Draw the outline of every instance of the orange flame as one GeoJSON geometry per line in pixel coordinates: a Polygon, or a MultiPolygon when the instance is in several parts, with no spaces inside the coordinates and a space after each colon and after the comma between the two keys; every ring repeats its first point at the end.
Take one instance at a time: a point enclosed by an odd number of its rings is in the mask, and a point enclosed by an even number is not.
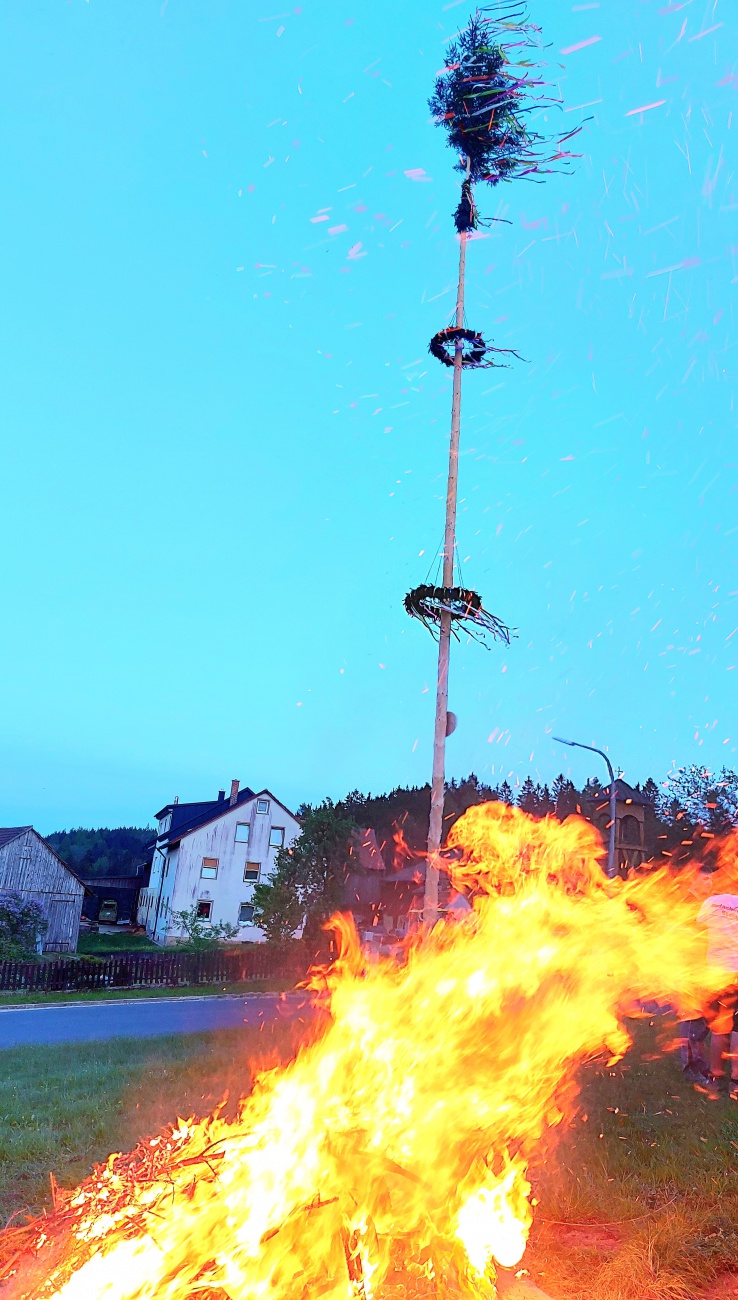
{"type": "Polygon", "coordinates": [[[402,869],[408,863],[425,859],[425,854],[412,849],[407,840],[403,827],[395,822],[392,838],[394,846],[393,851],[393,869],[397,871],[402,869]]]}
{"type": "MultiPolygon", "coordinates": [[[[331,1018],[325,1032],[285,1068],[262,1076],[233,1123],[216,1115],[201,1123],[182,1123],[152,1144],[161,1159],[148,1181],[123,1181],[114,1157],[71,1197],[76,1226],[61,1263],[20,1295],[73,1300],[182,1300],[186,1298],[366,1300],[389,1295],[394,1285],[432,1278],[438,1291],[488,1299],[495,1295],[496,1265],[515,1266],[523,1256],[533,1215],[526,1168],[547,1133],[573,1111],[575,1067],[602,1052],[617,1060],[629,1046],[621,1015],[640,996],[693,1006],[726,983],[726,972],[707,968],[704,937],[694,920],[700,905],[694,872],[656,872],[628,882],[607,882],[600,868],[602,845],[594,827],[578,818],[535,820],[517,809],[489,803],[471,808],[448,837],[459,858],[451,868],[455,883],[474,898],[469,919],[408,941],[405,964],[365,962],[350,921],[337,919],[343,952],[327,977],[331,1018]]],[[[722,849],[723,870],[736,872],[738,837],[722,849]]]]}

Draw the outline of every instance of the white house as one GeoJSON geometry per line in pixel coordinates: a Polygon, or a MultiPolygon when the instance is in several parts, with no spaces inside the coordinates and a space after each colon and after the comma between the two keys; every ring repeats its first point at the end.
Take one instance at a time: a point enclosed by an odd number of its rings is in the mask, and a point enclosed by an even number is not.
{"type": "Polygon", "coordinates": [[[253,923],[253,886],[271,877],[276,854],[280,847],[292,845],[301,831],[296,817],[267,789],[257,793],[247,788],[239,791],[239,782],[233,780],[229,799],[221,790],[216,801],[182,804],[176,800],[157,812],[158,830],[149,884],[140,894],[138,919],[151,939],[165,946],[185,937],[173,914],[196,906],[198,915],[204,922],[223,922],[240,927],[236,941],[263,941],[264,935],[253,923]]]}

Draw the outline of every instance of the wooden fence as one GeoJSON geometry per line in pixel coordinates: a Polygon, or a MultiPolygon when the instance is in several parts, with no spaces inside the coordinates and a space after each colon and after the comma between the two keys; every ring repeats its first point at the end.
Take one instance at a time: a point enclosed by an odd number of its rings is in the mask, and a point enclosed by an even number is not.
{"type": "Polygon", "coordinates": [[[127,953],[99,958],[67,958],[41,962],[0,961],[0,991],[36,992],[139,987],[168,987],[214,984],[273,978],[298,980],[305,975],[312,956],[297,943],[294,950],[279,952],[260,944],[245,944],[237,949],[196,952],[127,953]]]}

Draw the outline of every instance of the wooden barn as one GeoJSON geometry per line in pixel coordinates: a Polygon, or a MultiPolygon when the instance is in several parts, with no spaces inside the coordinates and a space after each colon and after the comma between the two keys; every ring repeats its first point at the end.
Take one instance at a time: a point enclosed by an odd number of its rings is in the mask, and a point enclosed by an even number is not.
{"type": "Polygon", "coordinates": [[[46,919],[48,928],[43,940],[43,952],[75,952],[77,947],[81,910],[85,887],[75,874],[67,867],[50,846],[31,826],[0,828],[0,892],[11,892],[39,905],[46,919]]]}

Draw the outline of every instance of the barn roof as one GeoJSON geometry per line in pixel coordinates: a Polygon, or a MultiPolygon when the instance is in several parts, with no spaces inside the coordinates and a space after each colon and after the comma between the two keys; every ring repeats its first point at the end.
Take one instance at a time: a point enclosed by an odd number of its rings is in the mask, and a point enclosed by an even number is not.
{"type": "Polygon", "coordinates": [[[33,829],[31,825],[25,826],[0,828],[0,847],[2,847],[23,833],[33,829]]]}
{"type": "Polygon", "coordinates": [[[99,876],[80,878],[91,894],[105,892],[103,887],[132,890],[142,888],[146,873],[141,873],[122,876],[99,876]]]}
{"type": "Polygon", "coordinates": [[[91,893],[85,883],[69,865],[65,862],[51,845],[36,831],[32,825],[18,827],[0,828],[0,849],[11,842],[22,834],[30,831],[40,839],[47,849],[70,875],[82,885],[86,893],[91,893]]]}

